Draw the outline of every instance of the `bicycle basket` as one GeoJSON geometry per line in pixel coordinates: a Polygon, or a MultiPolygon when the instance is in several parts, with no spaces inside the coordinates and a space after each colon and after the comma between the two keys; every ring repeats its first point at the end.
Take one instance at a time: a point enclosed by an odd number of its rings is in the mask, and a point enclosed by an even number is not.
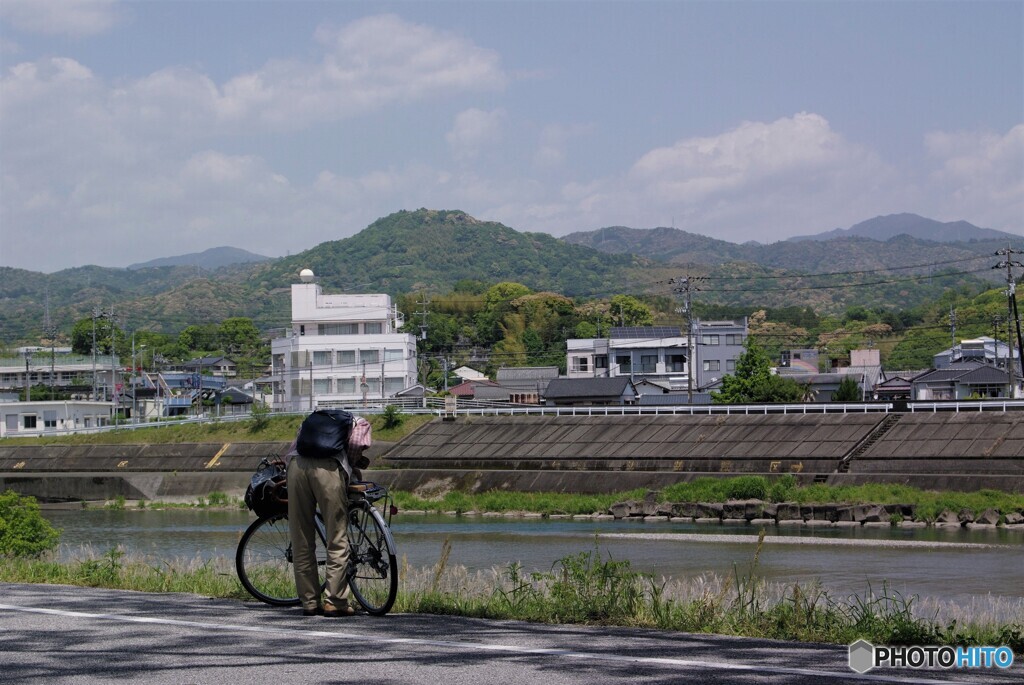
{"type": "Polygon", "coordinates": [[[287,513],[287,500],[286,469],[280,464],[272,463],[265,459],[261,462],[253,476],[244,496],[244,501],[247,507],[258,516],[262,517],[287,513]]]}

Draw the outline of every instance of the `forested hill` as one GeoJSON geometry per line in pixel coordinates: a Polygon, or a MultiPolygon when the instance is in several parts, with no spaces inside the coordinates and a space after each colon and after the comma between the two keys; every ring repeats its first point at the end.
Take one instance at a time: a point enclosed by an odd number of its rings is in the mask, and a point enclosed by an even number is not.
{"type": "Polygon", "coordinates": [[[463,212],[420,209],[415,211],[401,211],[378,220],[351,238],[323,243],[309,250],[277,261],[265,267],[260,278],[273,282],[290,283],[300,268],[312,268],[325,288],[338,290],[381,291],[395,294],[420,290],[447,291],[458,281],[468,279],[491,283],[517,281],[537,291],[549,290],[570,296],[611,294],[641,290],[653,279],[641,269],[650,266],[650,260],[626,254],[606,254],[589,247],[570,244],[543,233],[520,232],[499,223],[480,221],[463,212]]]}

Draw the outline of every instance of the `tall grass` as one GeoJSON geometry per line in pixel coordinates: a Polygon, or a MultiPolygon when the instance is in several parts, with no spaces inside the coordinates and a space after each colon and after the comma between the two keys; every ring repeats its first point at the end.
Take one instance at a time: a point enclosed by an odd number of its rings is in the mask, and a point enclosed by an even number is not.
{"type": "MultiPolygon", "coordinates": [[[[413,569],[403,560],[395,611],[560,623],[598,624],[655,628],[665,630],[847,644],[861,638],[880,644],[1009,645],[1017,654],[1024,654],[1024,601],[981,599],[969,608],[907,598],[883,585],[878,594],[870,586],[864,594],[837,598],[816,584],[769,584],[758,573],[760,541],[747,568],[736,568],[730,577],[707,574],[681,579],[659,579],[632,569],[629,561],[616,560],[598,548],[565,556],[548,571],[526,573],[518,563],[473,573],[448,563],[450,544],[446,542],[438,563],[432,567],[413,569]]],[[[54,583],[155,592],[183,592],[223,598],[250,599],[238,581],[230,559],[157,561],[126,555],[117,547],[98,554],[85,547],[74,561],[60,564],[55,557],[5,559],[0,566],[0,582],[54,583]]]]}
{"type": "Polygon", "coordinates": [[[424,498],[408,492],[397,491],[393,493],[398,510],[420,510],[436,512],[531,512],[551,515],[556,514],[576,515],[581,514],[606,513],[611,505],[624,499],[635,499],[644,497],[644,489],[617,493],[592,495],[542,492],[489,491],[480,493],[469,493],[462,491],[451,491],[438,498],[424,498]]]}

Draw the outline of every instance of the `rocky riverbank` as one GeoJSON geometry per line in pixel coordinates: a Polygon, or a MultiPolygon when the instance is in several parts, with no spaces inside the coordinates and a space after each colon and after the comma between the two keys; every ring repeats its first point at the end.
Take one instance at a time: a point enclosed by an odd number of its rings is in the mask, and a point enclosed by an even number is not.
{"type": "Polygon", "coordinates": [[[934,516],[921,515],[914,504],[873,504],[770,502],[758,499],[730,500],[723,502],[685,502],[677,503],[657,501],[657,493],[652,491],[642,500],[629,500],[613,504],[606,513],[615,519],[640,518],[644,520],[707,523],[729,523],[758,525],[830,527],[927,527],[983,529],[997,527],[1024,531],[1024,512],[1016,510],[1005,511],[989,508],[978,514],[966,509],[955,512],[947,509],[934,516]]]}

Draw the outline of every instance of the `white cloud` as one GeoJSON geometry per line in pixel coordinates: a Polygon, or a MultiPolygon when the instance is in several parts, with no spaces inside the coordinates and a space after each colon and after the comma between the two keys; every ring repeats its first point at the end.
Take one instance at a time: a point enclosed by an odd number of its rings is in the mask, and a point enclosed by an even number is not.
{"type": "Polygon", "coordinates": [[[500,135],[507,116],[504,110],[500,108],[488,112],[476,108],[472,108],[461,112],[456,116],[452,130],[447,133],[445,138],[451,147],[456,158],[465,159],[471,159],[478,156],[482,147],[496,143],[500,135]]]}
{"type": "Polygon", "coordinates": [[[563,165],[567,158],[567,148],[569,141],[573,138],[590,133],[594,130],[594,126],[583,124],[570,125],[550,124],[543,128],[537,150],[534,156],[534,164],[540,167],[557,167],[563,165]]]}
{"type": "Polygon", "coordinates": [[[101,34],[113,28],[122,18],[123,14],[116,0],[4,0],[0,5],[0,19],[10,22],[12,26],[22,31],[39,34],[84,36],[101,34]]]}
{"type": "Polygon", "coordinates": [[[969,132],[932,132],[925,137],[926,150],[940,167],[931,174],[930,181],[939,192],[937,207],[948,219],[967,219],[973,223],[998,229],[1019,232],[1024,216],[1024,124],[1018,124],[1005,134],[969,132]]]}

